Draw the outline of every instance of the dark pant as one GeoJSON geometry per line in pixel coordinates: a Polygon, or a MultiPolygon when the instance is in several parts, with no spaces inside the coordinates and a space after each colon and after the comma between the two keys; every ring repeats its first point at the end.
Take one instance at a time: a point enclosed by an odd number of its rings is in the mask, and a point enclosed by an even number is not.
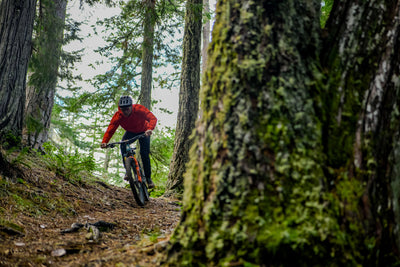
{"type": "MultiPolygon", "coordinates": [[[[140,147],[140,153],[143,164],[144,173],[145,177],[151,179],[151,167],[149,155],[150,151],[150,136],[147,136],[139,139],[140,147]]],[[[141,134],[126,131],[122,138],[122,141],[133,138],[138,135],[140,135],[141,134]]],[[[121,152],[122,158],[126,151],[126,144],[121,144],[120,149],[121,147],[121,152]]],[[[125,163],[123,158],[124,165],[125,167],[125,163]]]]}

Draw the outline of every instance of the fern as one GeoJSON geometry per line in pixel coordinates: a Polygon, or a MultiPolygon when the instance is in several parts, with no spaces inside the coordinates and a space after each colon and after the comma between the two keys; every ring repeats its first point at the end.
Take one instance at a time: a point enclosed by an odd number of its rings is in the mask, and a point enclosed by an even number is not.
{"type": "Polygon", "coordinates": [[[95,169],[96,165],[94,158],[91,156],[87,156],[81,153],[77,150],[73,153],[68,153],[61,147],[57,147],[49,143],[45,143],[44,146],[45,153],[44,157],[49,170],[53,171],[58,175],[62,176],[72,183],[78,182],[82,180],[81,178],[84,173],[90,173],[95,169]]]}

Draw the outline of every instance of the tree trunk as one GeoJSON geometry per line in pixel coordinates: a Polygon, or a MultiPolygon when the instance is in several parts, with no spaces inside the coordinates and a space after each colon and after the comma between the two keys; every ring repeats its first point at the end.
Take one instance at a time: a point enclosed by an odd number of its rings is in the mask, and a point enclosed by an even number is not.
{"type": "Polygon", "coordinates": [[[399,154],[399,141],[400,117],[398,111],[400,86],[399,1],[335,1],[326,32],[321,32],[319,24],[320,1],[248,1],[231,0],[218,3],[208,66],[201,94],[201,107],[204,115],[199,119],[186,175],[182,218],[172,238],[167,261],[171,266],[184,264],[214,266],[255,264],[265,266],[288,266],[295,260],[305,266],[320,265],[328,263],[333,265],[390,266],[398,259],[399,221],[399,154]]]}
{"type": "Polygon", "coordinates": [[[8,139],[5,135],[10,134],[17,138],[21,138],[22,132],[23,118],[25,102],[25,92],[27,69],[32,47],[31,43],[36,4],[36,0],[2,0],[0,3],[0,67],[0,140],[8,139]]]}
{"type": "Polygon", "coordinates": [[[150,110],[151,108],[151,100],[152,78],[153,52],[154,34],[154,29],[156,17],[155,10],[155,0],[145,0],[145,8],[144,31],[143,38],[142,67],[141,84],[140,103],[146,107],[150,110]]]}
{"type": "Polygon", "coordinates": [[[400,248],[399,225],[400,221],[399,212],[400,197],[399,190],[399,132],[400,120],[398,112],[399,100],[400,27],[399,18],[400,1],[381,1],[358,3],[348,1],[344,3],[335,2],[327,27],[328,36],[325,40],[323,52],[321,56],[323,65],[329,75],[328,97],[330,105],[326,105],[324,136],[328,137],[323,140],[327,158],[327,166],[337,169],[344,166],[347,173],[367,186],[363,189],[362,206],[366,234],[376,238],[376,244],[369,260],[381,266],[393,265],[394,248],[400,248]]]}
{"type": "Polygon", "coordinates": [[[186,6],[185,27],[183,45],[183,55],[181,77],[179,101],[179,106],[175,136],[173,158],[172,156],[165,195],[169,196],[176,193],[182,193],[183,189],[183,185],[184,175],[189,156],[189,150],[192,144],[192,140],[190,136],[194,128],[197,117],[199,105],[200,71],[201,38],[202,16],[202,0],[189,0],[186,6]]]}
{"type": "Polygon", "coordinates": [[[67,0],[41,1],[40,13],[35,43],[37,47],[32,59],[32,70],[26,92],[25,127],[24,125],[23,136],[27,146],[38,149],[42,149],[42,144],[48,140],[48,133],[50,125],[58,74],[65,19],[67,0]]]}
{"type": "Polygon", "coordinates": [[[104,179],[107,178],[108,174],[108,171],[111,158],[111,152],[110,150],[106,150],[105,153],[105,158],[103,168],[103,175],[102,175],[104,179]]]}
{"type": "MultiPolygon", "coordinates": [[[[202,69],[201,73],[204,74],[206,70],[208,56],[207,55],[208,47],[210,40],[210,21],[207,16],[207,18],[203,25],[202,36],[203,34],[203,43],[201,55],[202,63],[202,69]]],[[[204,13],[208,15],[210,9],[209,6],[209,0],[203,0],[203,3],[204,13]]]]}

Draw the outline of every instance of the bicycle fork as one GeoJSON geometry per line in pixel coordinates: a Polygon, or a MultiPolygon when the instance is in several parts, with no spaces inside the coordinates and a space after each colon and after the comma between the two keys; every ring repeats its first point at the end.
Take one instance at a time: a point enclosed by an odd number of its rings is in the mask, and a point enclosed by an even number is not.
{"type": "Polygon", "coordinates": [[[142,178],[141,176],[138,162],[135,156],[129,156],[129,158],[132,158],[135,162],[135,168],[139,182],[142,182],[142,178]]]}

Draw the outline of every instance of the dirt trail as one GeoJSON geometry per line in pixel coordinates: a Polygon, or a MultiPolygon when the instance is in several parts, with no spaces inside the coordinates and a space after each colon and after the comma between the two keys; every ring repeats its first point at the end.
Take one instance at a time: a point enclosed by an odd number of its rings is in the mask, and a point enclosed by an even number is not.
{"type": "Polygon", "coordinates": [[[134,201],[130,190],[97,182],[86,184],[74,185],[53,174],[47,178],[32,172],[18,182],[0,175],[0,212],[2,223],[0,227],[0,266],[158,266],[170,235],[178,223],[180,215],[180,203],[172,199],[160,198],[151,198],[148,204],[144,207],[139,207],[134,201]],[[61,231],[71,227],[72,223],[94,223],[98,221],[103,221],[115,224],[113,229],[103,229],[100,239],[96,241],[90,239],[90,233],[83,227],[77,232],[61,234],[61,231]],[[21,203],[17,203],[19,198],[26,200],[27,204],[21,208],[21,203]],[[5,222],[10,222],[23,229],[8,227],[5,222]],[[61,206],[52,203],[64,203],[66,211],[60,210],[61,206]]]}

